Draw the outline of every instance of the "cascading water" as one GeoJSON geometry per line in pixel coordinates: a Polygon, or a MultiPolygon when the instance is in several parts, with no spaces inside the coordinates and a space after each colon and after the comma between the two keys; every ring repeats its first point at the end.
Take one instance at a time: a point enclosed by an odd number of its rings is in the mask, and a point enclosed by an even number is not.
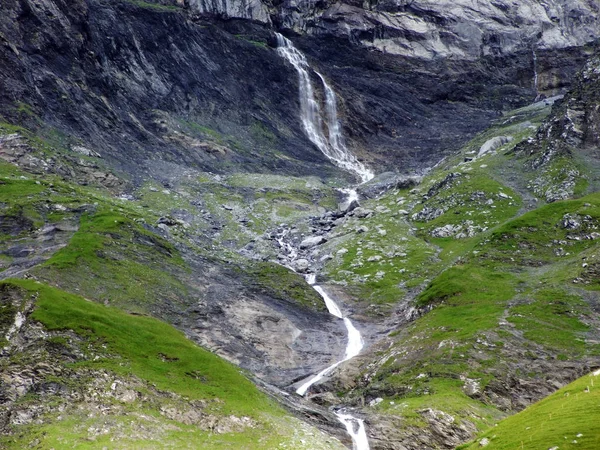
{"type": "MultiPolygon", "coordinates": [[[[326,115],[324,119],[321,114],[321,109],[315,97],[313,85],[309,73],[311,69],[304,55],[293,46],[292,42],[280,34],[276,33],[278,44],[277,53],[293,65],[299,76],[299,93],[303,128],[310,139],[328,159],[338,166],[359,176],[362,183],[369,181],[374,177],[373,173],[360,162],[356,158],[345,146],[337,112],[337,101],[335,93],[320,73],[315,71],[323,86],[326,115]],[[324,121],[328,131],[328,138],[324,132],[324,121]]],[[[322,297],[329,312],[336,317],[343,319],[347,331],[348,339],[344,359],[326,368],[308,380],[296,390],[297,394],[304,396],[310,387],[332,371],[343,362],[352,358],[359,354],[364,345],[362,337],[349,318],[343,316],[340,308],[321,286],[316,285],[316,276],[312,274],[306,277],[307,281],[322,297]]],[[[336,414],[339,421],[344,424],[348,433],[352,438],[354,450],[369,450],[369,444],[363,420],[356,418],[340,409],[336,414]]],[[[279,236],[278,243],[289,254],[294,256],[298,255],[289,244],[285,243],[285,234],[279,236]]],[[[359,199],[356,189],[345,189],[340,190],[348,195],[347,204],[359,199]]]]}
{"type": "MultiPolygon", "coordinates": [[[[343,319],[345,325],[347,330],[348,338],[344,359],[333,364],[320,372],[311,378],[296,390],[297,394],[304,396],[309,388],[328,374],[340,364],[358,355],[363,348],[364,344],[361,334],[354,326],[351,320],[343,315],[340,308],[321,286],[316,285],[316,276],[312,274],[306,277],[307,282],[320,294],[323,299],[330,314],[343,319]]],[[[369,450],[369,446],[364,421],[342,411],[337,411],[336,415],[339,421],[344,424],[348,433],[352,438],[354,450],[369,450]]]]}
{"type": "Polygon", "coordinates": [[[319,104],[315,98],[313,85],[309,76],[310,67],[304,55],[294,47],[291,41],[280,34],[276,33],[278,45],[277,53],[293,65],[298,73],[299,81],[299,93],[301,109],[301,116],[304,129],[309,138],[327,158],[340,167],[356,174],[360,177],[362,183],[374,178],[374,174],[360,162],[356,158],[345,146],[337,114],[337,101],[335,93],[320,73],[314,71],[321,81],[324,89],[326,110],[325,121],[328,131],[328,138],[323,132],[323,120],[319,104]]]}
{"type": "Polygon", "coordinates": [[[533,66],[534,76],[534,87],[536,94],[536,100],[540,97],[539,92],[539,85],[538,64],[538,60],[536,51],[535,47],[532,47],[533,66]]]}

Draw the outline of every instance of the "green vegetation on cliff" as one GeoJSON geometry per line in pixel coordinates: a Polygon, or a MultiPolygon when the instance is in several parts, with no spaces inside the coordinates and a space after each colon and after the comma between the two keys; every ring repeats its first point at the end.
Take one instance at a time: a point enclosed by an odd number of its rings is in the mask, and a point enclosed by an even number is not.
{"type": "MultiPolygon", "coordinates": [[[[72,447],[91,448],[222,448],[272,449],[284,444],[298,448],[336,448],[336,444],[290,417],[241,373],[238,368],[194,344],[179,331],[155,318],[126,314],[118,309],[101,305],[38,282],[27,280],[8,280],[0,283],[0,300],[4,306],[16,300],[34,303],[27,325],[27,340],[11,343],[8,348],[21,347],[2,361],[2,373],[17,373],[20,381],[37,385],[37,393],[19,399],[16,411],[38,403],[36,423],[25,424],[13,423],[0,440],[3,448],[22,448],[30,444],[40,448],[72,447]],[[34,366],[36,371],[30,375],[23,371],[34,366]]],[[[5,389],[14,389],[10,382],[5,389]]]]}

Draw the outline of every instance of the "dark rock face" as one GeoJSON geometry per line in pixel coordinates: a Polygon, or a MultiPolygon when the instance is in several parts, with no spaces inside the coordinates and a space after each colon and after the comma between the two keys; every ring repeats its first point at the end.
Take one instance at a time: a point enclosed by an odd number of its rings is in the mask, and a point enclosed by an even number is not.
{"type": "Polygon", "coordinates": [[[23,0],[4,3],[0,31],[5,44],[0,51],[0,77],[2,85],[2,114],[6,119],[35,129],[40,119],[69,136],[69,145],[83,145],[113,162],[122,170],[143,177],[145,168],[160,159],[207,170],[221,171],[233,166],[258,171],[262,170],[328,174],[335,170],[305,136],[299,126],[296,75],[265,43],[270,35],[268,29],[248,23],[227,23],[224,29],[207,22],[195,22],[185,11],[138,7],[127,2],[81,1],[67,4],[50,0],[36,3],[23,0]],[[18,106],[25,105],[26,114],[18,106]]]}
{"type": "MultiPolygon", "coordinates": [[[[577,156],[585,158],[588,172],[586,176],[590,191],[597,191],[600,185],[596,170],[600,165],[600,155],[597,150],[600,143],[600,137],[598,105],[600,101],[600,58],[594,57],[588,61],[583,69],[574,79],[573,86],[563,99],[554,104],[552,112],[533,138],[515,147],[515,154],[525,157],[531,170],[543,176],[561,157],[571,161],[577,156]]],[[[542,180],[534,184],[537,193],[548,201],[562,200],[573,196],[577,180],[583,175],[576,165],[564,165],[558,179],[553,179],[552,187],[542,180]]]]}
{"type": "MultiPolygon", "coordinates": [[[[71,148],[83,145],[134,178],[153,176],[162,161],[218,172],[237,170],[328,176],[345,174],[332,166],[305,136],[300,122],[296,72],[269,47],[273,42],[269,21],[258,2],[212,5],[207,2],[163,2],[138,5],[123,1],[83,0],[67,3],[57,0],[10,0],[3,3],[0,24],[0,53],[1,113],[5,120],[35,129],[58,130],[71,148]],[[238,17],[251,20],[219,20],[238,17]]],[[[458,58],[460,46],[428,58],[417,53],[392,52],[377,44],[374,32],[359,26],[371,12],[361,9],[358,23],[315,12],[315,22],[306,22],[309,35],[294,40],[316,68],[325,75],[338,92],[341,119],[350,149],[379,170],[409,172],[430,166],[490,123],[501,109],[520,105],[534,97],[537,91],[562,89],[585,55],[583,50],[566,48],[584,41],[581,32],[557,43],[542,35],[534,66],[531,46],[504,45],[499,51],[488,50],[458,58]],[[336,25],[320,28],[318,22],[336,25]],[[559,64],[549,67],[550,58],[559,64]],[[539,87],[534,83],[536,69],[539,87]]],[[[379,5],[378,20],[394,11],[430,26],[453,29],[460,36],[461,23],[455,16],[445,17],[445,9],[412,5],[379,5]]],[[[413,45],[432,46],[435,40],[431,33],[418,36],[407,28],[406,35],[413,45]]],[[[581,20],[570,25],[576,31],[580,24],[590,40],[597,30],[580,15],[581,20]]],[[[296,21],[285,3],[275,22],[287,27],[287,20],[296,21]]],[[[389,26],[376,25],[384,37],[391,33],[389,26]]],[[[519,21],[503,24],[505,35],[519,21]]]]}
{"type": "MultiPolygon", "coordinates": [[[[561,102],[557,102],[554,106],[552,115],[539,130],[534,140],[524,145],[528,147],[530,154],[541,147],[555,147],[554,151],[559,151],[559,146],[564,152],[568,147],[582,149],[600,146],[600,115],[596,107],[600,101],[600,58],[595,57],[589,60],[583,69],[575,78],[572,88],[561,102]]],[[[548,148],[548,152],[554,149],[548,148]]]]}

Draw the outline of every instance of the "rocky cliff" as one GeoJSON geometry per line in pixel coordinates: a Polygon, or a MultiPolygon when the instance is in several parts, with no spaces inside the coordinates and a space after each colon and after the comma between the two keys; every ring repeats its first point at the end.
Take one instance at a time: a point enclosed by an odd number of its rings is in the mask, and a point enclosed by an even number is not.
{"type": "Polygon", "coordinates": [[[453,59],[474,60],[490,55],[494,56],[512,54],[522,51],[553,50],[581,46],[598,37],[599,29],[598,19],[599,5],[593,0],[566,1],[562,0],[543,1],[529,0],[519,2],[499,1],[392,0],[368,2],[313,2],[295,1],[283,2],[278,13],[283,26],[311,34],[333,34],[346,36],[355,43],[376,48],[384,52],[403,56],[437,60],[449,58],[453,59]]]}
{"type": "Polygon", "coordinates": [[[525,5],[515,8],[498,3],[468,8],[466,4],[403,2],[396,5],[372,5],[372,9],[342,4],[314,4],[316,9],[354,8],[360,12],[357,24],[343,18],[332,21],[313,10],[309,24],[293,18],[310,4],[265,6],[258,3],[134,2],[81,1],[73,3],[12,0],[3,4],[2,35],[2,115],[13,122],[36,128],[43,124],[67,136],[65,146],[83,145],[104,156],[130,176],[153,173],[159,160],[221,172],[235,168],[296,174],[320,173],[332,175],[336,171],[297,127],[298,106],[295,71],[274,53],[271,19],[275,25],[307,33],[295,41],[338,92],[345,136],[351,149],[380,170],[417,170],[431,165],[489,124],[500,110],[515,107],[544,93],[549,94],[562,91],[586,56],[585,44],[598,36],[593,3],[569,2],[570,7],[525,5]],[[369,16],[399,16],[410,22],[401,38],[369,16]],[[382,32],[378,38],[360,38],[363,22],[382,32]],[[333,25],[328,28],[315,25],[322,22],[333,25]],[[390,49],[406,47],[405,53],[390,49]]]}

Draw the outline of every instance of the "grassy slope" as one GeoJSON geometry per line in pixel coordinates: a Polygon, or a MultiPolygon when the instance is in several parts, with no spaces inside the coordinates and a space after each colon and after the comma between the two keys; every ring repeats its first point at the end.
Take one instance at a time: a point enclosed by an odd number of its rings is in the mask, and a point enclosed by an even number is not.
{"type": "MultiPolygon", "coordinates": [[[[22,297],[35,296],[35,309],[30,318],[41,323],[49,335],[64,330],[72,330],[87,343],[86,356],[75,362],[64,363],[63,374],[84,371],[88,376],[97,377],[108,372],[124,379],[133,377],[143,383],[138,393],[140,400],[127,404],[125,411],[114,415],[81,415],[87,405],[64,405],[45,416],[43,425],[15,427],[15,434],[3,437],[0,443],[7,448],[20,448],[35,440],[37,448],[63,448],[74,445],[78,448],[102,448],[107,445],[113,448],[223,448],[272,449],[284,444],[294,443],[295,448],[311,448],[323,445],[326,440],[321,437],[303,436],[302,427],[240,373],[239,369],[193,344],[183,334],[172,327],[153,318],[129,315],[115,308],[106,307],[40,283],[28,280],[9,280],[0,284],[3,292],[10,289],[20,291],[22,297]],[[164,418],[163,410],[182,398],[185,402],[204,401],[202,413],[210,417],[245,417],[251,420],[252,425],[233,432],[217,433],[180,421],[164,418]],[[115,433],[104,433],[91,439],[85,437],[91,428],[107,426],[107,419],[111,426],[122,423],[119,429],[121,437],[114,443],[115,433]],[[139,434],[134,432],[134,424],[139,427],[147,426],[164,430],[158,436],[153,432],[139,434]],[[170,392],[168,396],[151,396],[149,392],[170,392]],[[300,442],[298,435],[305,439],[305,446],[300,442]]],[[[73,388],[81,388],[84,383],[83,377],[48,377],[48,382],[57,382],[73,388]]],[[[61,399],[49,397],[42,401],[61,403],[61,399]]],[[[110,412],[110,404],[116,402],[104,400],[105,408],[110,412]]],[[[21,406],[37,398],[21,399],[21,406]]],[[[103,404],[102,396],[90,401],[103,404]]],[[[16,363],[26,355],[15,355],[16,363]]],[[[331,448],[336,448],[336,444],[330,440],[331,448]]],[[[65,342],[54,338],[53,343],[65,342]]]]}
{"type": "MultiPolygon", "coordinates": [[[[36,245],[40,228],[67,223],[80,225],[66,246],[32,269],[35,277],[47,284],[35,284],[31,281],[10,281],[10,286],[40,293],[33,317],[43,323],[59,344],[66,339],[59,330],[73,329],[101,354],[110,349],[109,355],[98,360],[65,365],[66,370],[87,370],[86,374],[71,379],[51,377],[46,381],[85,390],[85,383],[79,378],[103,379],[107,373],[145,383],[142,394],[152,399],[128,405],[118,404],[119,411],[102,419],[86,413],[89,404],[75,402],[60,413],[43,416],[43,425],[15,427],[11,436],[6,436],[4,443],[11,448],[22,448],[30,444],[49,448],[75,445],[84,448],[114,447],[116,438],[121,448],[157,448],[158,443],[171,443],[179,448],[278,448],[338,448],[339,444],[287,414],[256,389],[236,368],[192,344],[173,328],[154,319],[124,314],[121,309],[139,314],[153,313],[153,305],[179,301],[188,294],[185,282],[189,269],[172,242],[187,243],[197,229],[186,230],[180,226],[170,228],[171,242],[150,231],[146,224],[155,224],[158,218],[181,206],[168,200],[186,198],[185,193],[162,194],[166,201],[153,203],[151,197],[138,201],[120,201],[104,190],[76,184],[52,175],[30,174],[0,160],[0,214],[1,218],[0,251],[9,248],[17,242],[36,245]],[[184,398],[183,408],[196,399],[219,399],[206,408],[206,414],[225,420],[232,414],[238,417],[251,417],[252,424],[241,432],[220,434],[191,424],[166,419],[162,413],[165,397],[184,398]],[[108,308],[65,292],[75,292],[93,300],[120,308],[108,308]],[[161,431],[145,433],[149,438],[139,438],[142,429],[161,431]],[[93,429],[110,431],[93,437],[93,429]],[[49,283],[63,289],[50,288],[49,283]],[[148,200],[152,208],[143,205],[148,200]]],[[[317,297],[313,290],[299,281],[301,277],[285,273],[286,277],[264,264],[256,266],[219,246],[200,248],[192,244],[192,248],[206,258],[223,258],[234,262],[244,277],[260,274],[252,288],[314,308],[317,297]]],[[[276,179],[275,194],[263,191],[273,201],[266,209],[283,208],[283,214],[308,214],[314,211],[313,195],[320,199],[324,188],[323,200],[332,203],[331,189],[309,180],[288,180],[289,189],[276,179]],[[288,200],[293,206],[286,210],[288,200]]],[[[5,359],[4,371],[14,363],[25,369],[41,361],[18,353],[14,359],[5,359]]],[[[14,320],[15,308],[8,304],[0,307],[0,324],[6,329],[14,320]]],[[[17,402],[18,407],[34,407],[42,399],[35,394],[28,394],[17,402]]],[[[223,198],[216,187],[210,206],[220,214],[228,215],[229,211],[220,209],[223,198]]],[[[259,217],[261,230],[271,220],[281,221],[279,212],[269,212],[269,220],[259,217]]],[[[0,257],[0,272],[13,261],[5,254],[0,257]]],[[[64,404],[60,396],[43,404],[64,404]]],[[[247,184],[249,175],[244,175],[234,185],[247,184]]],[[[239,240],[244,243],[257,235],[251,234],[239,240]]],[[[240,226],[232,221],[224,226],[240,226]]]]}
{"type": "Polygon", "coordinates": [[[499,401],[493,394],[510,376],[542,384],[553,377],[545,368],[561,365],[552,361],[597,360],[600,352],[594,336],[598,317],[590,306],[590,292],[597,289],[594,273],[581,264],[592,266],[600,258],[598,240],[587,238],[600,227],[600,194],[593,194],[581,199],[547,204],[533,199],[538,189],[534,178],[550,179],[558,166],[569,169],[575,162],[560,160],[540,175],[524,171],[522,162],[510,152],[516,144],[534,133],[536,126],[548,112],[538,109],[525,109],[517,112],[467,145],[461,154],[447,160],[427,176],[416,190],[393,191],[364,205],[376,211],[372,218],[350,220],[346,227],[350,234],[329,243],[331,253],[344,246],[348,252],[333,259],[325,268],[333,282],[343,282],[348,290],[361,292],[365,285],[371,291],[360,302],[368,301],[367,312],[383,313],[373,306],[382,301],[391,310],[397,302],[414,296],[416,305],[425,309],[422,317],[392,334],[390,341],[374,351],[375,362],[363,368],[360,378],[370,380],[348,394],[350,398],[384,399],[371,409],[375,414],[401,416],[407,426],[427,426],[420,412],[427,408],[441,410],[454,416],[456,425],[467,419],[482,430],[510,411],[522,408],[524,404],[499,401]],[[475,231],[468,237],[434,237],[431,231],[447,225],[472,226],[475,231]],[[513,135],[513,141],[486,155],[476,157],[479,147],[491,137],[513,135]],[[585,219],[577,230],[566,230],[561,224],[566,213],[585,219]],[[431,220],[418,215],[427,207],[442,210],[442,214],[431,220]],[[366,257],[373,254],[383,256],[379,262],[369,262],[366,257]],[[365,233],[352,233],[361,224],[370,230],[365,233]],[[468,395],[468,384],[477,386],[477,393],[468,395]],[[535,209],[521,217],[522,210],[535,209]],[[394,246],[398,247],[396,252],[387,252],[394,246]],[[451,172],[460,176],[447,178],[451,172]]]}
{"type": "Polygon", "coordinates": [[[600,448],[600,422],[597,415],[600,403],[600,374],[596,373],[585,376],[577,380],[548,397],[521,412],[502,421],[492,428],[479,435],[473,442],[459,447],[460,450],[472,450],[482,448],[480,442],[485,439],[489,442],[484,448],[492,450],[533,449],[548,449],[552,448],[564,450],[575,449],[595,449],[600,448]]]}

